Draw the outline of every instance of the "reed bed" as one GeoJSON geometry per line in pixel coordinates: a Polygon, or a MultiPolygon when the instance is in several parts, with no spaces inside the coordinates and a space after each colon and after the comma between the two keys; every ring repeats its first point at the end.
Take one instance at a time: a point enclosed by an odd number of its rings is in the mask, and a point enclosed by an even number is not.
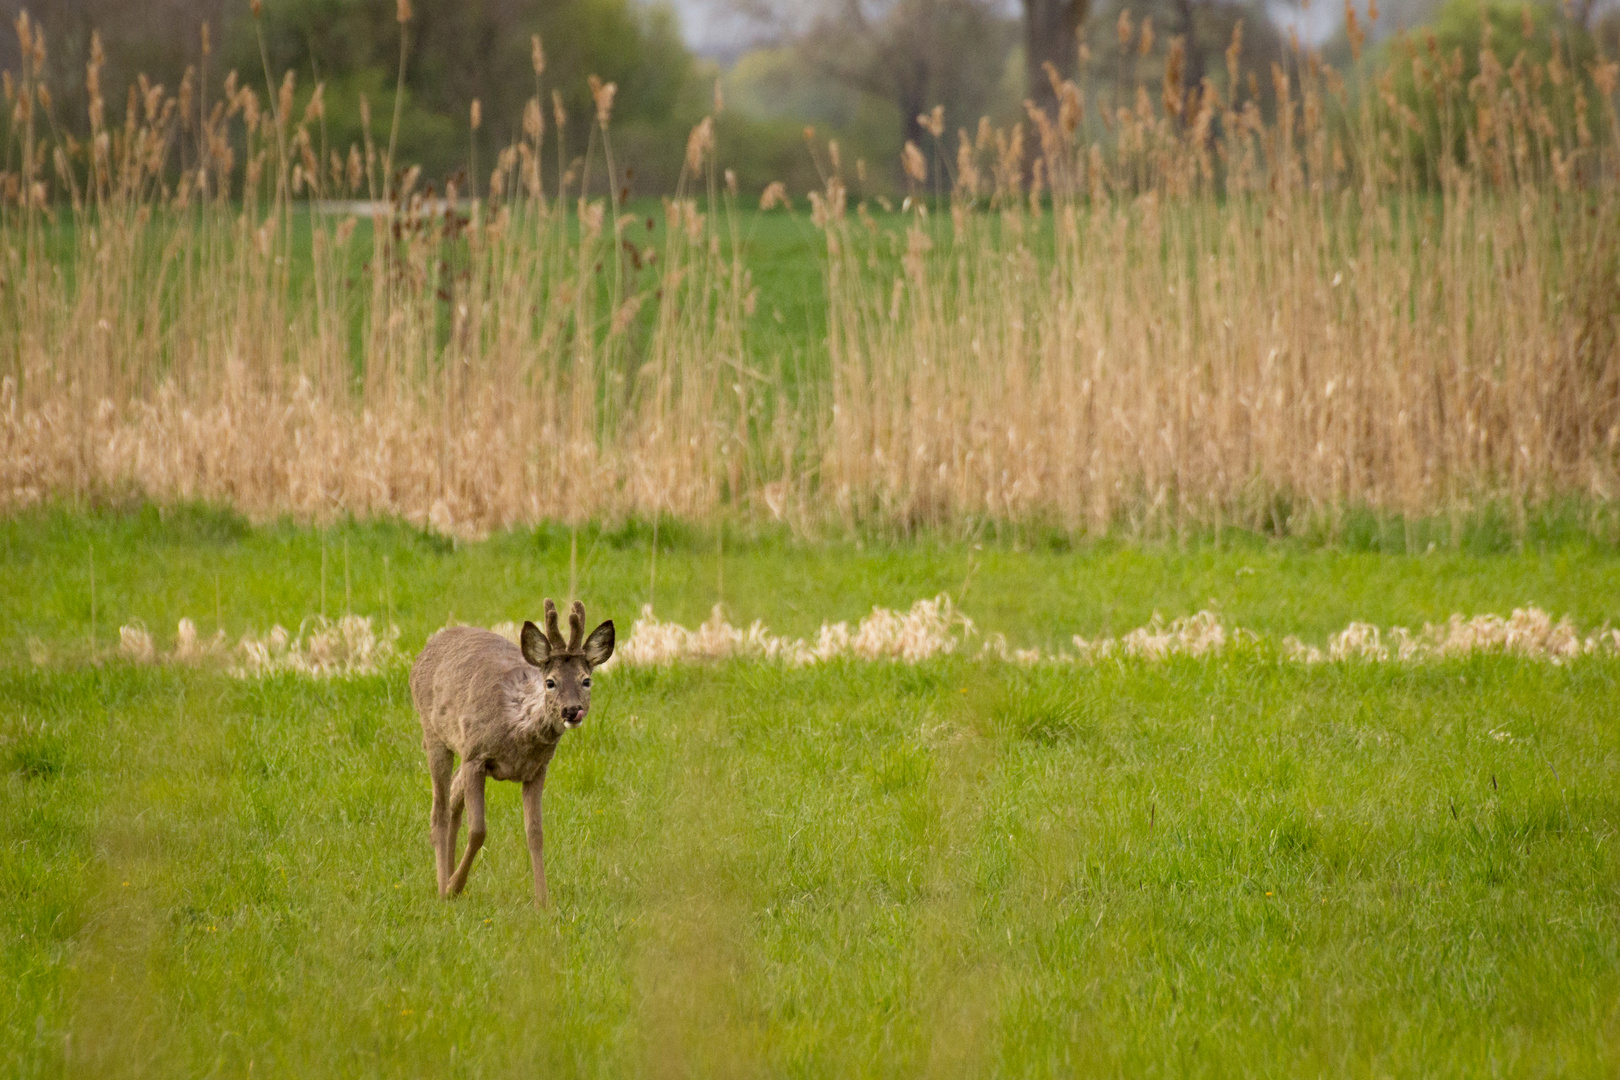
{"type": "Polygon", "coordinates": [[[52,114],[41,39],[19,19],[24,69],[7,82],[11,155],[0,216],[0,506],[117,496],[224,501],[257,518],[392,515],[463,537],[536,521],[768,514],[804,525],[894,529],[1033,521],[1075,531],[1334,527],[1351,508],[1412,517],[1507,506],[1519,522],[1536,506],[1573,495],[1603,507],[1620,484],[1620,135],[1612,60],[1579,61],[1556,41],[1546,64],[1481,51],[1479,76],[1464,82],[1462,59],[1414,39],[1390,65],[1344,77],[1305,53],[1260,81],[1231,62],[1224,80],[1183,87],[1174,47],[1161,89],[1090,111],[1077,84],[1055,80],[1059,114],[947,140],[943,116],[926,116],[933,147],[908,146],[902,163],[913,193],[897,215],[851,194],[834,145],[811,214],[825,241],[826,363],[789,381],[782,358],[761,353],[736,191],[716,162],[712,117],[693,129],[680,188],[654,220],[624,212],[610,133],[614,87],[594,83],[595,116],[570,120],[545,93],[543,48],[534,45],[535,91],[520,134],[489,171],[428,190],[379,137],[346,149],[325,145],[320,87],[192,73],[174,92],[144,83],[130,92],[121,125],[108,121],[93,57],[88,139],[75,140],[52,114]],[[566,162],[560,132],[568,122],[591,124],[590,152],[566,162]]]}
{"type": "Polygon", "coordinates": [[[1402,84],[1391,67],[1355,86],[1313,57],[1272,73],[1267,97],[1232,64],[1226,86],[1181,87],[1174,47],[1162,89],[1087,125],[1080,88],[1054,79],[1060,116],[1030,110],[1029,132],[959,131],[952,170],[938,116],[934,154],[909,146],[906,165],[916,195],[931,183],[951,185],[948,220],[931,220],[920,198],[902,238],[875,228],[835,176],[817,205],[830,239],[834,412],[823,483],[845,514],[928,524],[967,517],[1053,520],[1071,529],[1103,530],[1123,520],[1155,532],[1228,523],[1287,532],[1305,522],[1332,531],[1347,506],[1409,516],[1467,513],[1500,502],[1516,513],[1563,494],[1612,499],[1620,460],[1620,258],[1613,61],[1595,61],[1579,74],[1555,48],[1549,65],[1480,53],[1481,74],[1464,85],[1461,54],[1443,55],[1430,39],[1396,48],[1414,76],[1402,84]]]}
{"type": "Polygon", "coordinates": [[[0,221],[4,257],[4,380],[0,388],[0,503],[14,506],[52,497],[97,498],[130,490],[158,499],[227,501],[254,516],[393,515],[460,536],[532,520],[606,518],[659,510],[696,518],[748,490],[751,427],[763,414],[743,365],[747,269],[722,254],[716,223],[705,208],[725,204],[712,165],[712,125],[693,133],[681,193],[666,202],[661,220],[632,217],[622,207],[609,134],[615,87],[596,83],[590,153],[560,166],[566,117],[559,98],[543,99],[544,50],[534,43],[535,90],[519,135],[487,176],[424,189],[418,170],[396,164],[380,133],[345,152],[324,145],[322,87],[301,93],[292,74],[261,92],[233,73],[213,88],[203,71],[172,92],[144,83],[131,91],[122,126],[109,126],[99,87],[99,44],[90,66],[90,139],[48,139],[50,91],[39,80],[46,46],[22,17],[17,26],[26,60],[20,77],[7,79],[16,167],[0,179],[8,196],[0,221]]]}

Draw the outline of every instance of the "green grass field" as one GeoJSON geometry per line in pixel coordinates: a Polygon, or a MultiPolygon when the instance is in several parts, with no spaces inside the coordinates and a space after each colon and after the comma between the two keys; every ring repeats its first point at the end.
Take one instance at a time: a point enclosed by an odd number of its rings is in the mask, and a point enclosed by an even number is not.
{"type": "MultiPolygon", "coordinates": [[[[7,1076],[1200,1075],[1613,1076],[1620,1065],[1620,661],[1593,658],[1562,665],[1494,656],[1420,665],[1280,662],[1263,648],[1210,659],[1027,668],[959,657],[921,664],[845,663],[795,670],[751,662],[614,672],[599,683],[591,720],[561,747],[545,794],[552,912],[533,909],[516,785],[492,784],[488,844],[460,901],[437,900],[427,836],[428,780],[403,672],[342,681],[238,680],[208,668],[138,666],[113,657],[118,625],[140,618],[167,649],[180,615],[235,635],[346,608],[399,622],[408,651],[443,622],[519,619],[568,589],[571,539],[566,529],[507,534],[459,548],[396,525],[250,527],[227,512],[37,510],[0,521],[0,1051],[7,1076]],[[91,552],[98,628],[91,649],[91,552]]],[[[1221,544],[1056,546],[1035,536],[861,544],[744,530],[718,537],[664,526],[657,566],[657,611],[691,625],[721,596],[735,623],[758,617],[785,633],[949,590],[982,630],[1043,647],[1216,605],[1229,625],[1319,642],[1352,619],[1401,625],[1534,603],[1587,627],[1620,620],[1620,554],[1580,535],[1505,549],[1485,542],[1406,555],[1227,536],[1221,544]]],[[[652,588],[650,528],[579,534],[574,577],[591,615],[628,625],[652,588]]]]}

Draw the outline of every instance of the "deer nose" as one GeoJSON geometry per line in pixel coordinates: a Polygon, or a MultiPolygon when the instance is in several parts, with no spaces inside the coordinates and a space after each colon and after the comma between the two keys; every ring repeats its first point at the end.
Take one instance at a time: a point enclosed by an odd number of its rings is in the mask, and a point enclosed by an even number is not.
{"type": "Polygon", "coordinates": [[[584,711],[583,707],[579,706],[567,706],[562,708],[561,713],[563,718],[566,723],[573,724],[578,722],[584,711]]]}

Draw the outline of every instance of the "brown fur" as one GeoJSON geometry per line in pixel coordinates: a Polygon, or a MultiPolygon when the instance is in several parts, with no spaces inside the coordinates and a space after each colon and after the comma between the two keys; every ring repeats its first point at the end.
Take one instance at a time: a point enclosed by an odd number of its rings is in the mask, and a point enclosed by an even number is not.
{"type": "Polygon", "coordinates": [[[433,789],[430,825],[440,895],[447,899],[460,893],[485,837],[484,786],[486,778],[522,782],[526,837],[530,851],[537,904],[549,903],[542,851],[541,797],[547,768],[565,731],[582,723],[590,707],[590,673],[613,655],[614,623],[605,621],[583,640],[584,608],[577,600],[570,611],[570,637],[565,641],[560,632],[555,604],[547,599],[545,633],[532,622],[524,623],[521,648],[491,632],[469,627],[450,627],[430,637],[409,675],[412,697],[420,716],[433,789]],[[464,807],[468,816],[468,845],[458,865],[453,853],[464,807]]]}

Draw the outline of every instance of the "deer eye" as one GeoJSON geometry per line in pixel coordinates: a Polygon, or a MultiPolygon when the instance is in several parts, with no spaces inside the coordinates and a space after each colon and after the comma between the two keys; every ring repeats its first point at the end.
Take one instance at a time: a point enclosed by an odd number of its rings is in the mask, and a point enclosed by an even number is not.
{"type": "Polygon", "coordinates": [[[545,687],[548,689],[556,689],[557,685],[555,679],[548,677],[545,681],[545,687]]]}
{"type": "Polygon", "coordinates": [[[582,686],[585,688],[589,688],[591,685],[591,678],[587,675],[582,681],[582,686]]]}

